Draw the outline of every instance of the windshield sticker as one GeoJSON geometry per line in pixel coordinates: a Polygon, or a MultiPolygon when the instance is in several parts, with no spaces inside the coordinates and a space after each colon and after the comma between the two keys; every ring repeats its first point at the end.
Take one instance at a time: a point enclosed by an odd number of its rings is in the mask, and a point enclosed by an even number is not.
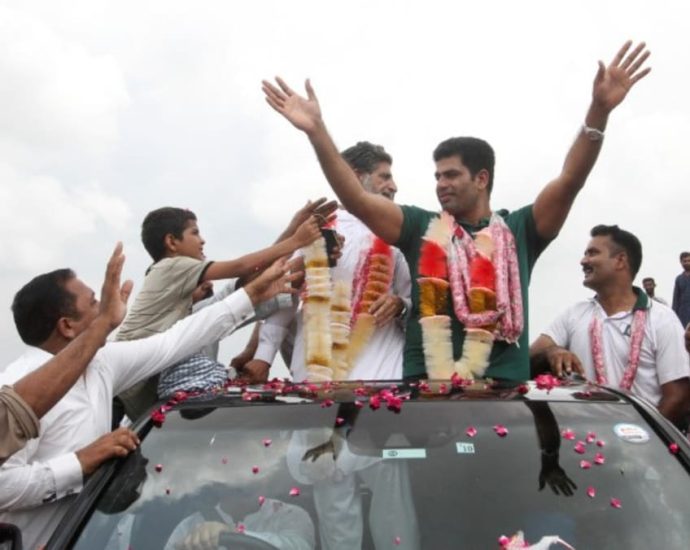
{"type": "Polygon", "coordinates": [[[615,425],[613,429],[615,434],[622,440],[631,443],[647,443],[650,439],[649,433],[642,427],[636,424],[620,423],[615,425]]]}
{"type": "Polygon", "coordinates": [[[422,459],[426,458],[426,449],[384,449],[382,452],[382,457],[385,459],[422,459]]]}
{"type": "Polygon", "coordinates": [[[475,448],[474,443],[466,442],[456,442],[456,448],[458,454],[475,454],[475,448]]]}

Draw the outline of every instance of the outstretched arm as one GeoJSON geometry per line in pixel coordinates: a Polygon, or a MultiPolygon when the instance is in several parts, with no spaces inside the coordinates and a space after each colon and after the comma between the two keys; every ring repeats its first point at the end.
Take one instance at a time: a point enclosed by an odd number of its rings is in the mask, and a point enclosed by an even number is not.
{"type": "Polygon", "coordinates": [[[335,144],[329,134],[322,118],[318,101],[309,80],[306,81],[307,98],[297,95],[282,79],[276,78],[278,87],[264,80],[262,87],[267,101],[272,108],[282,115],[297,128],[306,133],[315,151],[320,164],[326,178],[345,208],[363,222],[375,234],[390,244],[397,242],[402,227],[403,217],[401,208],[385,197],[366,192],[363,188],[354,172],[341,156],[335,144]]]}
{"type": "Polygon", "coordinates": [[[561,174],[542,190],[535,201],[533,211],[538,234],[545,239],[551,239],[557,235],[566,219],[577,194],[583,186],[598,157],[602,143],[603,135],[610,112],[622,102],[633,85],[648,74],[652,68],[641,68],[650,53],[643,41],[632,52],[627,53],[633,42],[627,41],[607,67],[599,60],[599,67],[593,85],[592,101],[586,115],[584,123],[587,127],[599,130],[602,134],[588,136],[583,126],[567,155],[561,174]]]}
{"type": "Polygon", "coordinates": [[[296,230],[291,236],[267,248],[254,252],[233,260],[213,262],[203,274],[202,281],[235,278],[246,278],[264,269],[278,259],[291,254],[297,249],[310,244],[321,236],[319,223],[315,215],[310,215],[296,230]]]}

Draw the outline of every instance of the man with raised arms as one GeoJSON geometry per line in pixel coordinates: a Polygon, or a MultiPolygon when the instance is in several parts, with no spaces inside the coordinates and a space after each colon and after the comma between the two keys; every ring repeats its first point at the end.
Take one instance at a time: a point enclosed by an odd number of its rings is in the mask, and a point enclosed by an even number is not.
{"type": "Polygon", "coordinates": [[[327,179],[345,208],[361,220],[377,235],[403,252],[411,271],[412,289],[412,310],[407,326],[403,375],[408,379],[449,377],[454,371],[464,377],[486,376],[517,380],[527,379],[529,375],[528,347],[528,284],[532,269],[539,255],[558,234],[578,193],[583,186],[599,154],[609,115],[625,98],[634,84],[649,73],[650,68],[642,68],[649,55],[643,42],[630,51],[632,42],[626,42],[608,66],[600,61],[593,85],[592,100],[576,139],[567,154],[561,173],[544,187],[533,203],[512,212],[492,209],[490,199],[493,184],[494,154],[488,143],[475,137],[452,138],[441,143],[434,151],[436,192],[443,211],[442,215],[413,206],[401,206],[363,189],[354,173],[340,155],[326,128],[315,93],[310,83],[306,82],[306,99],[297,94],[280,78],[276,86],[264,80],[263,89],[268,103],[296,127],[307,134],[327,179]]]}

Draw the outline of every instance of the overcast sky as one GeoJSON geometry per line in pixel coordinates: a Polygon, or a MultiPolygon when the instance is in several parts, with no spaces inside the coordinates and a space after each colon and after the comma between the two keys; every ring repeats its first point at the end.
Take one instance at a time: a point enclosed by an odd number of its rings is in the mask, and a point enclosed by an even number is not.
{"type": "MultiPolygon", "coordinates": [[[[210,259],[229,259],[269,244],[305,199],[331,195],[305,138],[265,104],[259,81],[280,74],[299,89],[305,76],[312,79],[330,130],[341,149],[362,138],[384,145],[393,156],[399,202],[436,209],[431,151],[443,138],[471,134],[488,139],[497,152],[496,180],[492,206],[514,209],[533,201],[542,186],[558,174],[566,152],[584,118],[598,59],[609,61],[626,38],[648,41],[653,69],[611,116],[602,155],[561,234],[538,261],[531,284],[531,329],[533,338],[563,307],[590,294],[581,284],[580,258],[593,224],[614,222],[640,236],[645,250],[641,276],[655,276],[660,296],[670,299],[680,251],[690,247],[687,215],[690,159],[686,149],[690,141],[690,47],[687,40],[688,2],[538,1],[433,2],[381,1],[315,2],[131,1],[73,0],[69,2],[0,1],[0,215],[4,229],[0,234],[0,366],[9,362],[23,350],[8,308],[17,289],[38,273],[70,265],[89,284],[99,289],[106,260],[116,240],[124,240],[127,256],[126,273],[139,286],[149,261],[137,235],[145,213],[166,204],[195,210],[210,259]]],[[[246,331],[223,346],[224,361],[245,344],[246,331]]]]}

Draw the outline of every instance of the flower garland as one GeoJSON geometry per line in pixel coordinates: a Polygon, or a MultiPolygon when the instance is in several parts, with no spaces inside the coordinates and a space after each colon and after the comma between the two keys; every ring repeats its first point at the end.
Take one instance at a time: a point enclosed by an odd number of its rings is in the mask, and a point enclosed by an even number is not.
{"type": "Polygon", "coordinates": [[[480,231],[474,239],[456,223],[448,212],[442,212],[440,216],[430,222],[421,247],[419,264],[420,310],[424,349],[429,378],[449,378],[455,373],[464,378],[477,378],[483,376],[488,366],[490,353],[495,339],[514,344],[522,333],[524,323],[519,270],[514,236],[499,214],[492,214],[488,227],[480,231]],[[445,314],[448,286],[452,293],[454,314],[466,326],[462,357],[457,362],[453,362],[450,318],[445,314]]]}
{"type": "MultiPolygon", "coordinates": [[[[639,365],[640,354],[646,321],[647,309],[636,309],[633,316],[630,353],[627,366],[623,374],[620,384],[620,389],[630,390],[634,381],[639,365]]],[[[595,314],[589,326],[591,349],[597,384],[607,385],[608,381],[604,364],[603,351],[603,325],[599,317],[595,314]]]]}
{"type": "Polygon", "coordinates": [[[332,285],[326,249],[325,239],[321,237],[303,249],[305,266],[305,291],[303,297],[303,316],[305,343],[305,365],[307,373],[307,380],[312,382],[329,381],[333,379],[332,359],[333,338],[330,330],[323,330],[323,327],[331,327],[331,315],[332,285]]]}
{"type": "Polygon", "coordinates": [[[353,282],[351,330],[348,354],[349,369],[352,369],[357,358],[370,339],[376,329],[376,318],[368,312],[372,304],[382,296],[389,293],[392,284],[394,273],[393,252],[391,247],[378,237],[374,237],[371,247],[363,252],[357,267],[353,282]]]}
{"type": "Polygon", "coordinates": [[[353,283],[341,280],[332,282],[324,238],[320,238],[304,249],[305,271],[305,289],[303,295],[303,317],[305,344],[305,364],[307,372],[307,381],[346,380],[359,354],[368,342],[376,328],[375,317],[368,312],[372,304],[381,296],[389,292],[392,284],[394,269],[392,248],[382,240],[374,238],[372,246],[364,251],[358,265],[353,283]]]}

